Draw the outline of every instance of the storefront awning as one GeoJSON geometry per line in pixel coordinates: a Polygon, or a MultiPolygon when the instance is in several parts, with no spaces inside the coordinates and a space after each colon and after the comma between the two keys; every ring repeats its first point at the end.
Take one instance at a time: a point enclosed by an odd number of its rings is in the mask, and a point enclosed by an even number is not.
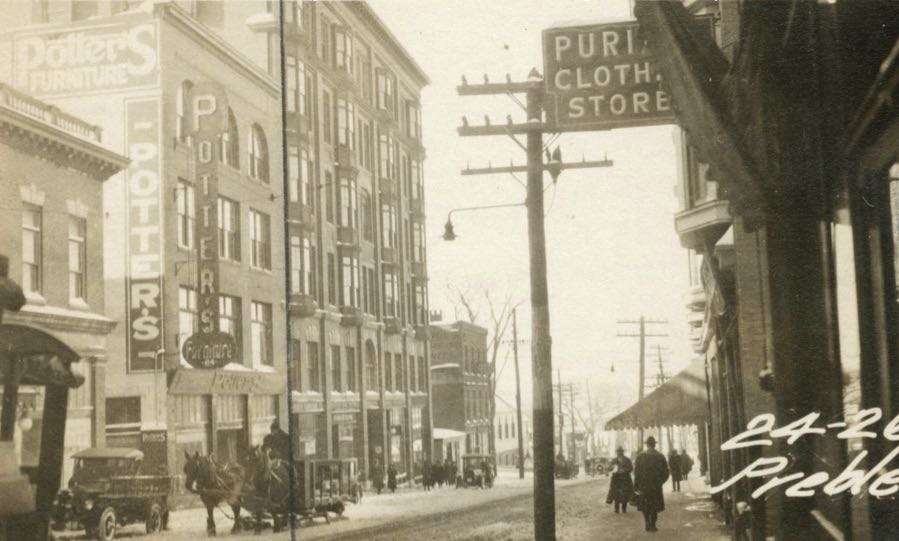
{"type": "Polygon", "coordinates": [[[56,386],[75,388],[80,386],[84,381],[84,376],[72,372],[71,364],[80,360],[79,355],[62,341],[43,331],[29,326],[13,324],[0,324],[0,377],[0,382],[5,383],[8,375],[4,373],[7,365],[6,359],[12,359],[15,363],[17,372],[16,383],[21,385],[56,386]]]}
{"type": "Polygon", "coordinates": [[[661,426],[676,426],[700,424],[706,421],[709,412],[707,398],[705,367],[703,357],[692,360],[689,366],[638,402],[606,423],[605,430],[644,429],[661,426]]]}
{"type": "Polygon", "coordinates": [[[444,428],[439,428],[435,427],[433,430],[433,439],[438,440],[450,441],[455,440],[463,440],[467,434],[465,432],[444,428]]]}
{"type": "Polygon", "coordinates": [[[274,370],[265,371],[246,368],[240,369],[205,369],[183,368],[176,370],[171,374],[168,389],[169,393],[175,395],[203,395],[207,394],[244,395],[273,395],[283,393],[286,387],[286,376],[274,370]]]}

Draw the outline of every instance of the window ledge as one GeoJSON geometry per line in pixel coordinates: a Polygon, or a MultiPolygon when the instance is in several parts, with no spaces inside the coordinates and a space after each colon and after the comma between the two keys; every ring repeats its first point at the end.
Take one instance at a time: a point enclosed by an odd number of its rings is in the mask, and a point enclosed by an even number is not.
{"type": "Polygon", "coordinates": [[[91,309],[90,307],[83,298],[69,298],[69,307],[76,310],[85,311],[90,311],[91,309]]]}
{"type": "Polygon", "coordinates": [[[30,291],[23,291],[26,300],[26,304],[45,306],[47,303],[46,299],[38,292],[30,291]]]}

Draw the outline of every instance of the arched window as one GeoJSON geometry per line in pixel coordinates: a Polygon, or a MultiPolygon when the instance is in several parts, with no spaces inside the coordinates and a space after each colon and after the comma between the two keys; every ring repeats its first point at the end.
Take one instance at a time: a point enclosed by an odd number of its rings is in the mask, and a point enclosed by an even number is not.
{"type": "Polygon", "coordinates": [[[362,232],[364,240],[371,241],[373,240],[373,226],[372,203],[371,195],[364,187],[361,191],[361,203],[360,207],[361,211],[361,222],[362,232]]]}
{"type": "Polygon", "coordinates": [[[268,147],[264,132],[258,124],[254,124],[249,135],[249,173],[251,177],[265,182],[269,181],[268,147]]]}
{"type": "Polygon", "coordinates": [[[190,110],[190,95],[193,85],[191,81],[185,79],[178,88],[176,96],[176,138],[181,142],[186,141],[191,131],[190,121],[191,117],[190,110]]]}
{"type": "Polygon", "coordinates": [[[239,155],[239,135],[236,118],[232,110],[229,107],[228,114],[228,122],[226,130],[221,134],[219,144],[219,155],[222,163],[239,170],[240,166],[239,155]]]}

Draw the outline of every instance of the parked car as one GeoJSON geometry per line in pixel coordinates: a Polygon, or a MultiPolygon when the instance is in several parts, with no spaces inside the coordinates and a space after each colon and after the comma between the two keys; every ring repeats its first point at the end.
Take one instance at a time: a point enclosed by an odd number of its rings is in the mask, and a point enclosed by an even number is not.
{"type": "Polygon", "coordinates": [[[476,486],[482,488],[491,488],[493,483],[495,468],[492,457],[488,455],[471,454],[462,456],[463,475],[462,476],[462,486],[467,487],[476,486]]]}
{"type": "Polygon", "coordinates": [[[53,525],[56,530],[83,528],[88,536],[103,541],[110,541],[114,538],[118,528],[133,523],[144,523],[147,533],[157,532],[166,526],[168,518],[168,497],[171,491],[171,477],[167,475],[145,475],[140,472],[144,453],[136,449],[120,448],[88,448],[71,456],[75,461],[73,473],[67,489],[60,492],[56,500],[53,515],[53,525]]]}

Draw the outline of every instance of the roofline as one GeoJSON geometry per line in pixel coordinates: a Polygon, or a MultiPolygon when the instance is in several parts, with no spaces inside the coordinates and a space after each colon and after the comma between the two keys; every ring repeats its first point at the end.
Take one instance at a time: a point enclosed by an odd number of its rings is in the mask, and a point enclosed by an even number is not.
{"type": "Polygon", "coordinates": [[[428,76],[407,50],[396,37],[389,28],[366,1],[360,0],[345,2],[350,9],[355,11],[364,21],[368,22],[374,31],[383,35],[378,37],[385,38],[382,42],[387,44],[399,58],[404,65],[416,80],[422,87],[428,86],[431,82],[428,76]]]}
{"type": "Polygon", "coordinates": [[[0,122],[9,123],[33,132],[38,135],[61,143],[72,150],[83,153],[106,164],[108,170],[112,171],[106,178],[119,171],[126,169],[130,163],[130,159],[99,144],[76,136],[61,129],[4,106],[0,105],[0,122]]]}
{"type": "Polygon", "coordinates": [[[259,67],[226,41],[213,30],[199,22],[179,6],[171,1],[159,3],[154,6],[157,13],[161,12],[163,20],[167,16],[190,30],[201,39],[210,44],[229,61],[234,62],[245,75],[263,85],[275,96],[280,95],[280,84],[264,70],[259,67]]]}

